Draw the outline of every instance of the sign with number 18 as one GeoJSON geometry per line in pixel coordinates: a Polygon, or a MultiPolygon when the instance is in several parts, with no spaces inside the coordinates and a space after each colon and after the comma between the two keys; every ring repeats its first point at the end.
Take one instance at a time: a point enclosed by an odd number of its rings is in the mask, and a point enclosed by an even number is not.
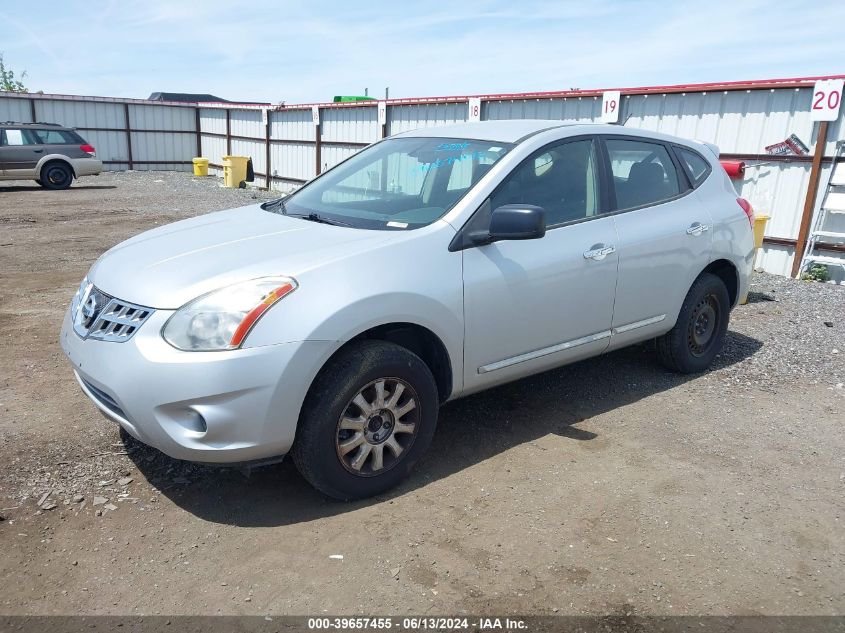
{"type": "Polygon", "coordinates": [[[481,99],[477,97],[471,97],[468,101],[468,121],[481,121],[481,99]]]}

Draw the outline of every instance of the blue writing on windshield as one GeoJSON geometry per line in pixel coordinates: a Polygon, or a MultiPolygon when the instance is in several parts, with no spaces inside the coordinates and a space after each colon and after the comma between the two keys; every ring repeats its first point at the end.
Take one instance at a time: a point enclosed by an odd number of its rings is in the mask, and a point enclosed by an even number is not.
{"type": "Polygon", "coordinates": [[[476,151],[469,153],[463,153],[459,155],[439,158],[431,162],[421,164],[411,168],[411,171],[421,171],[425,172],[430,170],[435,169],[467,160],[474,159],[479,159],[484,156],[484,152],[476,150],[476,151]]]}

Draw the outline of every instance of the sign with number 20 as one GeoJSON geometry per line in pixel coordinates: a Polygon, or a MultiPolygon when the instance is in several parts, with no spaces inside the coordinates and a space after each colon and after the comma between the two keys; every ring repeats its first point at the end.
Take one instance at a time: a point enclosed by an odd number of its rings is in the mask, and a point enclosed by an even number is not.
{"type": "Polygon", "coordinates": [[[840,79],[838,80],[820,80],[816,82],[813,91],[811,106],[811,120],[816,121],[833,121],[837,120],[842,98],[844,80],[840,79]]]}

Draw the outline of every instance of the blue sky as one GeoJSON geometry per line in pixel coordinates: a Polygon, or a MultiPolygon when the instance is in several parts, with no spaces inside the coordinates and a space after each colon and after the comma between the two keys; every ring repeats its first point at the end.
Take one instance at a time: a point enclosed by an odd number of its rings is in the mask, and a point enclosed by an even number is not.
{"type": "Polygon", "coordinates": [[[153,91],[209,92],[230,100],[300,103],[331,100],[334,94],[382,94],[388,85],[391,97],[402,97],[652,85],[845,73],[845,2],[820,0],[807,2],[772,0],[702,0],[691,2],[601,0],[548,2],[483,0],[424,2],[237,2],[233,0],[115,2],[67,1],[43,11],[30,1],[0,0],[0,50],[11,68],[28,71],[27,86],[33,91],[145,98],[153,91]]]}

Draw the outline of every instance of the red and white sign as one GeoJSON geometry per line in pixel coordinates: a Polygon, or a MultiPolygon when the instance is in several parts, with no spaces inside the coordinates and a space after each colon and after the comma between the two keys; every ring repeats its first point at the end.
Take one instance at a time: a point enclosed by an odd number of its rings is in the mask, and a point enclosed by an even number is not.
{"type": "Polygon", "coordinates": [[[387,121],[386,110],[387,104],[386,106],[386,101],[379,101],[377,105],[377,109],[378,123],[380,125],[385,125],[387,121]]]}
{"type": "Polygon", "coordinates": [[[791,134],[786,140],[765,147],[765,151],[769,154],[778,155],[787,155],[792,154],[802,156],[809,154],[809,149],[796,134],[791,134]]]}
{"type": "Polygon", "coordinates": [[[318,106],[312,106],[312,119],[313,123],[316,127],[320,125],[320,111],[318,106]]]}
{"type": "Polygon", "coordinates": [[[811,106],[811,121],[833,121],[837,120],[843,96],[843,84],[845,84],[845,79],[820,80],[816,82],[813,91],[811,106]]]}
{"type": "Polygon", "coordinates": [[[478,97],[470,97],[468,105],[468,121],[472,122],[481,120],[481,99],[478,97]]]}
{"type": "Polygon", "coordinates": [[[617,123],[619,119],[619,114],[621,99],[621,95],[620,91],[607,91],[603,93],[601,116],[601,122],[606,123],[617,123]]]}

